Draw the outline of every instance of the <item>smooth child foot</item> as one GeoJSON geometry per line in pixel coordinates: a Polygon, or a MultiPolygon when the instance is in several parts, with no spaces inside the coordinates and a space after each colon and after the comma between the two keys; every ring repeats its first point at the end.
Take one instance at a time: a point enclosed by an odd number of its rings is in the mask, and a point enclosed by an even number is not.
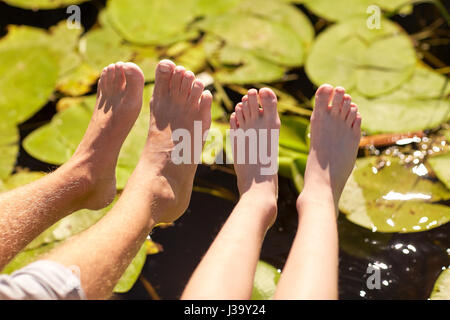
{"type": "Polygon", "coordinates": [[[320,196],[332,196],[336,210],[340,196],[347,180],[353,169],[356,158],[361,135],[361,117],[355,104],[351,102],[351,96],[345,93],[345,89],[341,87],[334,88],[326,84],[320,87],[316,92],[315,107],[311,119],[311,137],[310,152],[308,158],[305,174],[305,183],[304,190],[298,199],[308,197],[321,201],[320,196]]]}
{"type": "Polygon", "coordinates": [[[204,133],[210,128],[212,95],[208,90],[204,90],[204,86],[202,82],[196,79],[194,74],[168,60],[163,60],[157,65],[154,90],[150,105],[151,116],[149,134],[147,144],[143,154],[144,161],[151,165],[159,178],[155,184],[155,192],[159,194],[159,199],[165,199],[165,210],[164,216],[157,217],[158,222],[172,222],[182,215],[187,208],[192,193],[193,181],[197,166],[200,160],[204,133]],[[172,152],[177,144],[182,142],[186,145],[190,145],[191,155],[188,160],[181,163],[172,159],[172,152]],[[182,141],[184,138],[174,142],[174,133],[189,134],[190,141],[182,141]],[[201,126],[201,130],[194,132],[194,122],[201,126]],[[200,141],[200,145],[196,145],[194,141],[200,141]]]}
{"type": "Polygon", "coordinates": [[[278,165],[278,151],[279,131],[281,123],[277,110],[277,98],[273,91],[267,88],[264,88],[258,91],[254,89],[249,90],[247,95],[242,98],[242,102],[238,103],[230,119],[231,134],[234,134],[234,168],[237,176],[238,186],[241,196],[249,190],[255,188],[260,188],[266,198],[273,198],[276,202],[278,190],[278,181],[277,177],[278,165]],[[249,143],[242,138],[239,143],[239,136],[249,135],[252,130],[255,132],[253,143],[249,143]],[[265,160],[260,156],[265,154],[265,160]],[[250,161],[253,155],[254,160],[250,161]],[[254,148],[251,149],[252,144],[254,148]]]}
{"type": "Polygon", "coordinates": [[[82,176],[83,196],[80,202],[83,208],[94,209],[100,209],[112,202],[116,193],[115,169],[120,149],[124,141],[134,124],[141,110],[144,84],[144,76],[138,66],[132,63],[124,63],[120,62],[104,68],[98,83],[97,98],[96,105],[91,120],[83,138],[73,156],[65,166],[71,176],[82,176]]]}

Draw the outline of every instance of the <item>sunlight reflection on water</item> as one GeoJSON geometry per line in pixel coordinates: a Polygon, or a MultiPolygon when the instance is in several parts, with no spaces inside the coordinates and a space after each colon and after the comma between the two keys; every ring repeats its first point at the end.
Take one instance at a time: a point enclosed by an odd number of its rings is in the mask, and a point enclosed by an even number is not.
{"type": "Polygon", "coordinates": [[[390,191],[390,192],[383,196],[382,198],[385,200],[407,200],[420,199],[427,200],[431,199],[431,195],[428,195],[420,193],[408,193],[404,194],[392,191],[390,191]]]}

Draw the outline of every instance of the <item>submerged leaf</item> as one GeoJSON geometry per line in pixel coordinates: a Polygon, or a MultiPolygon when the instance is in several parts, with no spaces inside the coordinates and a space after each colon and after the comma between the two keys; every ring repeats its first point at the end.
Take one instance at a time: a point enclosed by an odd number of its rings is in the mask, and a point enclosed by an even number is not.
{"type": "Polygon", "coordinates": [[[356,167],[352,173],[344,189],[339,206],[340,210],[345,213],[349,220],[370,230],[384,232],[415,232],[427,230],[440,226],[450,220],[450,210],[447,206],[433,203],[437,201],[450,199],[450,192],[440,182],[433,182],[416,175],[410,170],[400,164],[398,158],[384,158],[370,157],[357,160],[356,167]],[[377,160],[382,162],[385,166],[380,169],[377,160]]]}

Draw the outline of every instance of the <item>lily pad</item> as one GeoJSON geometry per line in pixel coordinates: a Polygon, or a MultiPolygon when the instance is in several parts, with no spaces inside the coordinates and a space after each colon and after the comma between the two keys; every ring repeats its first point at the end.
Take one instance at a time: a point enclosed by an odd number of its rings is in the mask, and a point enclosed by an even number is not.
{"type": "Polygon", "coordinates": [[[446,153],[439,155],[435,156],[428,159],[428,163],[436,175],[439,179],[441,181],[446,185],[449,190],[450,188],[450,153],[446,153]]]}
{"type": "Polygon", "coordinates": [[[50,50],[42,47],[36,47],[32,51],[18,48],[0,50],[0,72],[2,75],[0,82],[0,113],[3,121],[16,124],[23,122],[30,117],[42,107],[48,100],[54,89],[58,75],[58,65],[53,56],[50,50]]]}
{"type": "Polygon", "coordinates": [[[356,18],[339,23],[328,28],[318,36],[312,47],[305,66],[309,78],[318,86],[324,83],[343,86],[348,90],[356,89],[365,96],[373,97],[393,91],[412,76],[415,70],[416,60],[414,48],[407,34],[398,26],[388,20],[382,20],[384,28],[371,30],[365,26],[365,19],[356,18]]]}
{"type": "Polygon", "coordinates": [[[369,157],[357,160],[356,167],[352,173],[344,189],[339,206],[340,210],[345,213],[349,220],[361,226],[374,231],[385,232],[417,232],[431,229],[446,223],[450,220],[450,209],[446,206],[434,202],[450,199],[450,191],[439,182],[433,182],[422,177],[416,175],[409,169],[400,164],[398,158],[382,157],[384,158],[369,157]],[[385,166],[380,168],[381,163],[385,166]]]}
{"type": "Polygon", "coordinates": [[[5,121],[1,120],[0,123],[0,154],[2,155],[0,159],[0,179],[4,179],[9,176],[12,171],[14,167],[19,149],[18,143],[19,141],[19,132],[16,126],[5,121]]]}
{"type": "Polygon", "coordinates": [[[80,4],[89,0],[2,0],[12,6],[28,9],[36,10],[39,9],[54,9],[63,7],[67,7],[74,4],[80,4]]]}
{"type": "Polygon", "coordinates": [[[337,1],[331,0],[303,0],[299,1],[295,1],[305,5],[310,10],[317,15],[331,21],[341,20],[345,20],[351,17],[360,16],[368,17],[367,8],[372,5],[376,5],[388,11],[393,11],[401,6],[400,13],[405,14],[409,13],[413,10],[411,6],[402,6],[410,1],[406,0],[341,0],[337,1]]]}
{"type": "Polygon", "coordinates": [[[448,111],[450,107],[450,102],[446,97],[450,92],[450,86],[446,77],[439,74],[422,65],[418,65],[415,69],[413,76],[398,89],[391,93],[380,96],[374,99],[369,99],[356,92],[351,93],[354,102],[358,104],[363,119],[362,126],[363,130],[373,134],[378,133],[401,132],[415,131],[435,128],[450,119],[450,114],[448,111]]]}
{"type": "Polygon", "coordinates": [[[435,283],[433,290],[430,296],[431,301],[432,300],[450,300],[450,268],[446,268],[446,269],[442,271],[435,283]]]}
{"type": "Polygon", "coordinates": [[[259,57],[275,63],[286,66],[301,66],[304,56],[304,49],[302,41],[298,34],[289,27],[281,23],[261,18],[257,16],[240,13],[227,13],[219,16],[208,18],[196,24],[196,27],[223,40],[227,45],[247,50],[259,57]]]}
{"type": "Polygon", "coordinates": [[[259,261],[256,269],[252,294],[251,299],[254,300],[270,300],[275,293],[277,284],[279,280],[280,276],[280,272],[276,268],[269,264],[263,261],[259,261]]]}
{"type": "Polygon", "coordinates": [[[188,39],[196,36],[197,32],[188,32],[186,29],[188,24],[194,20],[195,16],[195,6],[196,0],[169,1],[163,0],[155,0],[151,1],[145,0],[135,0],[131,2],[126,0],[110,0],[107,4],[107,9],[108,20],[125,39],[133,43],[140,44],[167,45],[181,40],[188,39]]]}

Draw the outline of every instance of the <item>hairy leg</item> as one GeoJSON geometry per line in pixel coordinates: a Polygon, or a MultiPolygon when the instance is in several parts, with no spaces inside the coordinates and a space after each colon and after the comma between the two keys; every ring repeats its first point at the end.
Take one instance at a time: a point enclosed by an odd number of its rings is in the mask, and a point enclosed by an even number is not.
{"type": "Polygon", "coordinates": [[[173,139],[172,133],[178,129],[185,129],[193,133],[194,121],[200,121],[204,132],[209,128],[211,120],[210,110],[212,97],[209,91],[203,91],[203,85],[192,73],[174,65],[171,61],[164,60],[159,63],[156,72],[155,86],[151,104],[151,115],[148,139],[138,164],[118,201],[110,212],[96,224],[56,249],[47,258],[67,266],[79,266],[82,286],[88,298],[103,299],[109,297],[115,285],[143,243],[155,224],[162,222],[172,222],[183,214],[188,205],[197,164],[173,164],[171,153],[176,143],[173,139]]]}
{"type": "Polygon", "coordinates": [[[97,101],[91,121],[82,141],[75,153],[69,161],[54,172],[33,183],[0,195],[0,269],[32,240],[48,227],[65,216],[81,208],[98,209],[107,206],[113,199],[115,195],[115,168],[119,152],[123,142],[139,114],[142,103],[143,82],[137,78],[134,65],[121,63],[117,63],[104,69],[98,85],[97,101]]]}
{"type": "Polygon", "coordinates": [[[357,111],[357,107],[351,102],[351,98],[341,86],[334,89],[329,85],[322,85],[316,92],[316,105],[311,120],[311,146],[306,168],[304,189],[296,202],[299,216],[299,222],[298,231],[285,266],[282,273],[275,296],[276,299],[337,299],[338,295],[337,285],[338,281],[338,240],[336,220],[339,199],[345,184],[353,168],[356,158],[361,132],[361,117],[357,111]]]}
{"type": "Polygon", "coordinates": [[[238,180],[238,185],[241,197],[233,211],[192,276],[182,296],[183,299],[250,299],[252,291],[254,276],[263,240],[267,231],[276,219],[278,182],[277,177],[278,136],[280,125],[280,121],[277,111],[277,100],[275,94],[269,89],[263,88],[259,93],[254,89],[250,90],[237,106],[230,120],[231,130],[254,130],[257,134],[257,146],[261,149],[261,139],[266,139],[266,149],[271,150],[272,164],[276,164],[274,171],[267,174],[262,174],[267,167],[267,163],[263,164],[260,157],[256,158],[256,163],[252,164],[248,161],[241,163],[238,159],[238,153],[242,151],[250,158],[250,143],[246,144],[244,150],[240,149],[235,139],[234,165],[238,180]],[[268,135],[264,137],[258,135],[264,129],[268,135]],[[271,139],[271,130],[276,131],[275,139],[271,139]],[[259,108],[259,99],[262,109],[259,108]]]}

